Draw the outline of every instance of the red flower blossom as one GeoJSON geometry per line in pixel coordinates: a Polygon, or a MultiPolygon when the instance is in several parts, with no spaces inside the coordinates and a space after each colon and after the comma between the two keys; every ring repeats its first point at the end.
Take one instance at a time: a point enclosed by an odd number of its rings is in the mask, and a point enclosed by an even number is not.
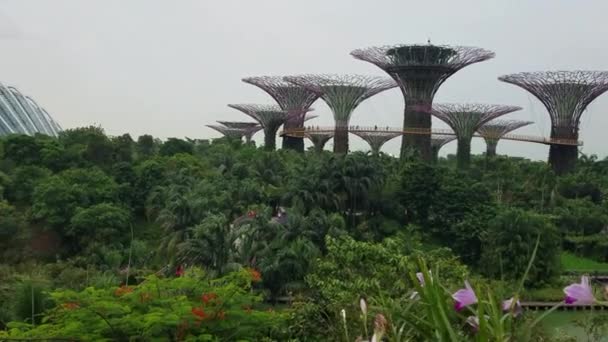
{"type": "Polygon", "coordinates": [[[204,303],[207,304],[212,300],[216,299],[217,297],[218,296],[214,293],[204,293],[201,298],[204,303]]]}
{"type": "Polygon", "coordinates": [[[255,218],[256,216],[256,212],[252,210],[250,210],[249,212],[248,210],[247,216],[250,218],[255,218]]]}
{"type": "Polygon", "coordinates": [[[191,311],[193,315],[195,315],[197,320],[203,320],[207,318],[207,314],[204,311],[203,307],[196,307],[191,309],[191,311]]]}
{"type": "Polygon", "coordinates": [[[122,285],[117,289],[114,291],[115,296],[121,296],[125,294],[133,292],[133,288],[132,288],[128,286],[122,285]]]}
{"type": "Polygon", "coordinates": [[[68,310],[72,310],[76,309],[80,307],[78,303],[72,302],[66,302],[68,303],[63,303],[62,306],[63,308],[68,310]]]}
{"type": "Polygon", "coordinates": [[[182,265],[179,265],[177,268],[175,273],[176,277],[180,277],[184,275],[185,273],[184,269],[182,265]]]}
{"type": "Polygon", "coordinates": [[[248,269],[248,271],[250,274],[252,282],[257,282],[261,281],[262,277],[260,272],[252,268],[250,269],[248,269]]]}

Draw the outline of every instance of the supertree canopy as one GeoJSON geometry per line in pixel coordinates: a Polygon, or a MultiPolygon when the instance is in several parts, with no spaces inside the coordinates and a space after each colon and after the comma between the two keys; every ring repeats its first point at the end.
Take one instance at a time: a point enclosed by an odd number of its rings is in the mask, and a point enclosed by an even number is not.
{"type": "MultiPolygon", "coordinates": [[[[528,91],[540,100],[546,108],[551,118],[551,139],[578,140],[579,126],[580,119],[587,106],[597,97],[608,90],[608,72],[604,71],[550,71],[548,72],[530,72],[501,76],[499,80],[516,85],[528,91]]],[[[578,146],[572,145],[551,144],[549,155],[549,162],[557,174],[561,174],[570,170],[575,166],[578,155],[578,146]]]]}
{"type": "Polygon", "coordinates": [[[219,132],[225,136],[231,138],[238,139],[240,140],[245,135],[247,131],[241,128],[231,128],[219,125],[206,125],[206,126],[219,132]]]}
{"type": "Polygon", "coordinates": [[[373,154],[378,154],[381,148],[385,143],[394,138],[402,134],[398,132],[376,131],[352,131],[352,133],[358,136],[362,139],[366,141],[370,146],[373,154]]]}
{"type": "Polygon", "coordinates": [[[505,135],[515,130],[528,125],[534,123],[530,121],[510,120],[493,120],[481,126],[477,131],[484,139],[486,143],[486,156],[492,157],[496,155],[496,149],[498,141],[505,135]]]}
{"type": "Polygon", "coordinates": [[[440,149],[445,145],[450,142],[456,139],[456,135],[431,135],[431,143],[432,157],[432,161],[433,163],[437,162],[440,149]]]}
{"type": "MultiPolygon", "coordinates": [[[[372,63],[386,72],[397,81],[404,97],[405,104],[403,129],[412,128],[431,129],[431,118],[428,114],[432,104],[434,96],[443,82],[452,75],[461,69],[471,64],[487,60],[494,57],[494,53],[481,48],[457,46],[443,46],[427,44],[428,45],[407,45],[385,46],[354,50],[350,53],[355,58],[372,63]]],[[[430,161],[432,157],[430,141],[430,135],[412,134],[404,134],[402,139],[401,156],[405,156],[410,147],[416,149],[424,160],[430,161]]]]}
{"type": "MultiPolygon", "coordinates": [[[[259,123],[255,122],[242,122],[220,121],[216,121],[220,124],[226,129],[227,128],[232,130],[233,136],[236,136],[237,132],[240,130],[245,138],[248,144],[251,140],[252,136],[257,132],[263,128],[259,123]]],[[[215,127],[210,127],[216,129],[215,127]]]]}
{"type": "Polygon", "coordinates": [[[364,100],[385,90],[398,86],[393,80],[386,78],[372,76],[352,75],[302,75],[285,77],[285,80],[292,83],[307,89],[319,95],[327,104],[333,112],[335,122],[334,145],[334,153],[348,153],[348,126],[351,115],[355,108],[364,100]]]}
{"type": "MultiPolygon", "coordinates": [[[[260,77],[253,77],[243,78],[242,81],[256,86],[263,90],[271,96],[283,110],[289,111],[290,116],[286,121],[284,127],[285,130],[302,128],[305,120],[305,114],[309,111],[310,107],[318,98],[319,94],[302,87],[297,86],[284,80],[281,76],[262,76],[260,77]]],[[[300,152],[304,152],[304,146],[303,137],[283,136],[282,148],[287,149],[292,149],[300,152]]]]}
{"type": "Polygon", "coordinates": [[[325,144],[334,136],[334,132],[322,132],[310,131],[304,133],[304,136],[310,140],[313,144],[316,152],[321,152],[324,148],[325,144]]]}
{"type": "Polygon", "coordinates": [[[288,112],[275,105],[242,104],[230,104],[227,106],[238,110],[248,115],[258,122],[263,127],[264,133],[265,148],[269,150],[274,150],[276,147],[276,134],[280,126],[284,124],[289,117],[288,112]]]}
{"type": "Polygon", "coordinates": [[[458,165],[461,168],[467,168],[470,162],[470,147],[473,136],[478,129],[484,124],[500,116],[522,109],[521,107],[513,106],[482,104],[435,104],[431,111],[432,114],[446,123],[454,130],[458,143],[457,155],[458,165]]]}

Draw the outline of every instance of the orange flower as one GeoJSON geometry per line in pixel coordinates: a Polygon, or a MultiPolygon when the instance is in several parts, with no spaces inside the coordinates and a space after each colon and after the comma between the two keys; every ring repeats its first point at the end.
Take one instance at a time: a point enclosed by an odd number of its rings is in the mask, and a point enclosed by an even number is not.
{"type": "Polygon", "coordinates": [[[196,307],[191,309],[192,314],[196,316],[197,320],[203,320],[207,318],[207,316],[202,307],[196,307]]]}
{"type": "Polygon", "coordinates": [[[247,270],[250,274],[252,282],[257,282],[261,281],[262,277],[261,278],[261,273],[255,269],[251,268],[247,270]]]}
{"type": "Polygon", "coordinates": [[[115,290],[114,294],[117,296],[121,296],[125,294],[133,292],[133,288],[123,285],[122,285],[117,289],[115,290]]]}
{"type": "Polygon", "coordinates": [[[210,293],[206,294],[203,294],[201,298],[204,303],[207,304],[212,300],[216,299],[217,297],[218,296],[214,293],[210,293]]]}
{"type": "Polygon", "coordinates": [[[225,319],[225,312],[222,310],[220,310],[216,315],[218,319],[223,320],[225,319]]]}
{"type": "Polygon", "coordinates": [[[66,302],[68,303],[63,303],[62,306],[63,308],[68,310],[72,310],[76,309],[80,307],[78,303],[72,302],[66,302]]]}

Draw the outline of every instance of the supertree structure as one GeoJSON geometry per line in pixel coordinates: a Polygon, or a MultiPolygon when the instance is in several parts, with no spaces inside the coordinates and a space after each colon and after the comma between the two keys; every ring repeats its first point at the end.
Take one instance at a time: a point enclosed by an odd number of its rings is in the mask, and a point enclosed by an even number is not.
{"type": "Polygon", "coordinates": [[[430,113],[442,120],[453,129],[458,141],[457,156],[458,168],[467,168],[470,162],[470,155],[471,141],[476,131],[484,124],[500,116],[522,109],[521,107],[513,106],[485,104],[453,104],[449,103],[445,104],[434,104],[430,113]]]}
{"type": "Polygon", "coordinates": [[[264,135],[265,149],[270,150],[274,150],[276,147],[276,134],[280,126],[284,124],[289,117],[288,112],[275,105],[244,104],[230,104],[227,106],[238,110],[251,117],[258,122],[263,127],[264,135]]]}
{"type": "Polygon", "coordinates": [[[230,128],[225,126],[217,125],[206,125],[206,126],[219,132],[225,136],[231,138],[241,140],[242,138],[248,132],[244,129],[240,128],[230,128]]]}
{"type": "Polygon", "coordinates": [[[304,118],[304,120],[302,121],[306,122],[308,121],[319,117],[319,115],[311,114],[307,114],[304,118]]]}
{"type": "Polygon", "coordinates": [[[351,131],[351,132],[367,142],[370,146],[373,154],[378,154],[381,148],[385,143],[394,138],[402,134],[398,132],[389,132],[379,130],[381,131],[351,131]]]}
{"type": "MultiPolygon", "coordinates": [[[[284,80],[281,76],[262,76],[260,77],[253,77],[243,78],[242,81],[258,87],[270,95],[282,109],[287,111],[290,115],[283,126],[285,130],[302,128],[306,113],[310,110],[310,106],[319,98],[319,94],[302,87],[297,86],[284,80]]],[[[292,149],[300,152],[304,152],[304,142],[302,137],[298,137],[283,135],[282,149],[292,149]]]]}
{"type": "Polygon", "coordinates": [[[324,148],[325,144],[334,136],[334,132],[323,132],[309,131],[311,132],[305,132],[303,136],[307,138],[313,143],[314,147],[315,152],[321,152],[324,148]]]}
{"type": "Polygon", "coordinates": [[[452,141],[456,139],[456,135],[431,135],[431,144],[432,158],[432,162],[435,163],[437,162],[440,149],[445,145],[452,141]]]}
{"type": "Polygon", "coordinates": [[[221,121],[216,121],[227,128],[235,130],[242,130],[246,141],[248,143],[250,142],[253,135],[257,132],[263,128],[259,123],[255,122],[243,122],[221,121]]]}
{"type": "Polygon", "coordinates": [[[334,152],[344,154],[348,152],[348,126],[352,113],[359,104],[366,99],[383,91],[396,87],[398,85],[391,79],[373,76],[353,75],[302,75],[298,76],[290,76],[283,78],[287,81],[307,89],[320,96],[332,110],[335,122],[334,143],[334,152]]]}
{"type": "MultiPolygon", "coordinates": [[[[578,140],[580,118],[587,107],[594,99],[608,90],[608,72],[604,71],[550,71],[546,72],[527,72],[501,76],[499,80],[518,86],[528,91],[541,101],[546,108],[551,118],[551,139],[557,139],[578,140]]],[[[578,146],[572,145],[551,144],[549,155],[549,162],[556,173],[561,174],[571,170],[575,166],[578,155],[578,146]]]]}
{"type": "MultiPolygon", "coordinates": [[[[352,56],[358,59],[372,63],[386,72],[397,81],[404,97],[405,103],[403,129],[410,128],[417,128],[431,131],[431,118],[428,113],[432,105],[433,99],[436,93],[445,80],[461,69],[471,64],[494,58],[494,53],[484,49],[472,47],[415,44],[413,45],[400,45],[373,47],[351,51],[352,56]]],[[[423,160],[430,161],[432,157],[429,134],[404,134],[402,139],[401,156],[405,156],[411,146],[418,151],[423,160]]]]}
{"type": "Polygon", "coordinates": [[[528,125],[534,123],[530,121],[510,120],[493,120],[481,126],[477,131],[481,137],[483,137],[486,143],[486,156],[491,157],[496,155],[496,149],[498,141],[505,135],[515,130],[528,125]]]}

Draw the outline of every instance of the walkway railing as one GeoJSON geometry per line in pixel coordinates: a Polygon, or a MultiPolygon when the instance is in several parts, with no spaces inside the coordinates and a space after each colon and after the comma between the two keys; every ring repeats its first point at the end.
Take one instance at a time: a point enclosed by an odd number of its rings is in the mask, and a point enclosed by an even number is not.
{"type": "MultiPolygon", "coordinates": [[[[349,126],[343,128],[351,132],[374,132],[391,133],[427,135],[431,134],[436,135],[455,135],[454,131],[447,129],[440,129],[408,128],[405,129],[385,126],[381,127],[377,126],[349,126]]],[[[536,136],[512,134],[507,134],[500,137],[495,137],[500,139],[538,143],[549,145],[559,145],[580,146],[584,145],[581,141],[565,139],[555,139],[536,136]]],[[[312,132],[327,133],[335,131],[335,127],[327,126],[323,127],[319,126],[307,126],[303,128],[286,130],[281,131],[280,136],[284,135],[296,137],[304,137],[305,133],[312,132]]],[[[473,137],[484,137],[476,133],[473,137]]],[[[485,138],[493,138],[490,135],[485,138]]]]}

